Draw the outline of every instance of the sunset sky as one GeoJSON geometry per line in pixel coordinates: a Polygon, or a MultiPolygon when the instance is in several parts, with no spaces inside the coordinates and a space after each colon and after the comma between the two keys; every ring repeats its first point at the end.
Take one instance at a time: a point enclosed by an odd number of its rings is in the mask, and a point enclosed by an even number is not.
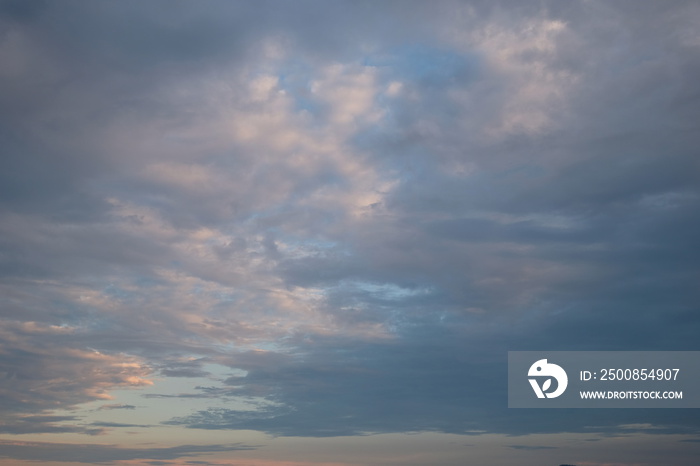
{"type": "Polygon", "coordinates": [[[0,466],[468,466],[697,466],[700,455],[700,409],[508,409],[507,351],[700,350],[700,1],[140,1],[0,1],[0,466]]]}

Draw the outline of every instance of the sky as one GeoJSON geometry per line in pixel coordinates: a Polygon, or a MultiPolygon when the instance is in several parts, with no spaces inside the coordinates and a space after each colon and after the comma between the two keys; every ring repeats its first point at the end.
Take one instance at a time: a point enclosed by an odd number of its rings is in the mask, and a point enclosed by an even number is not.
{"type": "Polygon", "coordinates": [[[507,351],[699,350],[700,316],[700,3],[693,1],[198,1],[2,1],[0,12],[0,465],[233,466],[560,466],[695,466],[700,455],[700,417],[695,409],[508,409],[507,404],[507,351]]]}

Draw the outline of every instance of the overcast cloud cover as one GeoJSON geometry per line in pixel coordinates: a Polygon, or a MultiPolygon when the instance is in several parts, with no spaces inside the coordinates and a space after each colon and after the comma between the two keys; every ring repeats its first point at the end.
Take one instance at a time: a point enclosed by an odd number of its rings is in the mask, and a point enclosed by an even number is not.
{"type": "Polygon", "coordinates": [[[507,410],[507,350],[699,350],[700,254],[700,3],[692,1],[466,2],[432,1],[239,1],[12,1],[0,1],[0,463],[183,465],[559,465],[696,465],[700,452],[700,419],[695,410],[507,410]],[[429,458],[393,443],[409,432],[416,443],[452,441],[429,458]],[[347,437],[355,446],[321,454],[321,445],[347,437]],[[354,456],[371,445],[376,456],[354,456]]]}

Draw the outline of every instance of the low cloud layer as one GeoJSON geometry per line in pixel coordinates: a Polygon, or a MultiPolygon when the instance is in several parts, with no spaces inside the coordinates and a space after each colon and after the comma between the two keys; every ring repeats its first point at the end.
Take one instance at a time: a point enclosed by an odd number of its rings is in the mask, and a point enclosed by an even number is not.
{"type": "MultiPolygon", "coordinates": [[[[51,462],[57,459],[68,462],[94,464],[111,463],[115,461],[142,460],[173,460],[184,456],[195,457],[203,453],[222,452],[253,449],[254,447],[239,445],[185,445],[167,448],[119,448],[114,446],[85,444],[79,445],[72,445],[32,442],[11,442],[1,441],[0,446],[0,458],[13,458],[22,460],[51,462]]],[[[173,464],[169,462],[159,464],[173,464]]],[[[149,462],[145,464],[156,464],[149,462]]]]}

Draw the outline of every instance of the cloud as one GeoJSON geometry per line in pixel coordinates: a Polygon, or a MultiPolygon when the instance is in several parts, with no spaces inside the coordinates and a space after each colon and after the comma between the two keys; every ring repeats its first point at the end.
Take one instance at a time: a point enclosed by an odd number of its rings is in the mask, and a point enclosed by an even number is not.
{"type": "Polygon", "coordinates": [[[535,424],[529,411],[508,409],[503,401],[507,398],[505,375],[507,371],[505,355],[512,340],[509,335],[483,331],[475,321],[473,329],[466,326],[448,331],[441,325],[424,323],[420,328],[405,332],[405,338],[372,343],[347,339],[342,343],[338,338],[303,336],[304,357],[279,358],[267,353],[242,354],[229,358],[228,365],[246,370],[247,375],[228,378],[222,386],[186,396],[217,396],[267,400],[253,409],[234,409],[224,406],[198,411],[166,421],[165,425],[214,430],[252,429],[278,436],[326,437],[399,432],[444,432],[467,435],[477,435],[487,432],[514,435],[572,432],[618,435],[652,430],[661,435],[698,433],[698,428],[680,409],[654,413],[654,425],[645,424],[649,412],[638,410],[548,410],[538,414],[535,424]]]}
{"type": "Polygon", "coordinates": [[[20,460],[37,461],[58,461],[93,464],[118,461],[137,460],[171,460],[186,457],[199,457],[210,453],[251,450],[257,447],[238,444],[224,445],[182,445],[174,447],[156,448],[124,448],[112,445],[88,444],[81,445],[41,442],[20,442],[0,441],[1,449],[0,457],[20,460]]]}
{"type": "Polygon", "coordinates": [[[510,445],[509,448],[512,448],[518,450],[541,450],[556,449],[559,447],[545,446],[541,446],[519,445],[510,445]]]}
{"type": "MultiPolygon", "coordinates": [[[[65,432],[97,434],[105,427],[147,425],[82,419],[84,403],[109,399],[114,390],[157,385],[142,398],[146,403],[197,399],[212,402],[209,408],[148,423],[203,429],[251,429],[282,436],[332,436],[414,431],[462,433],[640,432],[649,423],[657,434],[697,433],[698,422],[678,412],[547,412],[534,424],[529,415],[505,409],[505,354],[510,349],[589,350],[696,350],[698,237],[697,95],[696,6],[680,2],[664,9],[647,2],[634,10],[598,1],[573,5],[445,2],[434,8],[425,2],[253,4],[212,2],[203,8],[180,4],[121,2],[98,7],[73,1],[64,6],[3,2],[0,90],[4,170],[0,174],[0,291],[5,298],[0,313],[0,386],[6,433],[65,432]],[[194,388],[159,390],[180,377],[192,380],[194,388]],[[249,411],[220,405],[234,399],[255,405],[249,411]]],[[[66,459],[87,462],[103,457],[164,461],[199,452],[194,446],[146,451],[93,445],[81,457],[65,448],[66,459]]],[[[15,459],[48,458],[53,444],[6,446],[15,459]]],[[[103,404],[97,411],[135,410],[133,403],[103,404]]]]}
{"type": "Polygon", "coordinates": [[[136,409],[136,406],[132,405],[122,404],[107,404],[99,407],[98,410],[110,410],[121,409],[132,410],[136,409]]]}
{"type": "Polygon", "coordinates": [[[125,427],[134,428],[134,427],[143,428],[152,427],[148,425],[129,424],[110,422],[94,422],[89,425],[98,427],[107,428],[121,428],[125,427]]]}
{"type": "Polygon", "coordinates": [[[0,332],[1,339],[2,371],[5,381],[2,388],[3,410],[6,414],[0,429],[5,432],[18,433],[47,432],[74,432],[97,433],[96,429],[88,429],[78,426],[65,425],[65,421],[78,420],[74,417],[43,415],[57,409],[69,409],[87,401],[103,399],[110,399],[109,391],[118,388],[140,387],[152,384],[148,377],[151,371],[143,362],[133,357],[105,354],[93,349],[80,348],[71,343],[76,331],[70,327],[41,325],[31,322],[5,322],[0,332]]]}

